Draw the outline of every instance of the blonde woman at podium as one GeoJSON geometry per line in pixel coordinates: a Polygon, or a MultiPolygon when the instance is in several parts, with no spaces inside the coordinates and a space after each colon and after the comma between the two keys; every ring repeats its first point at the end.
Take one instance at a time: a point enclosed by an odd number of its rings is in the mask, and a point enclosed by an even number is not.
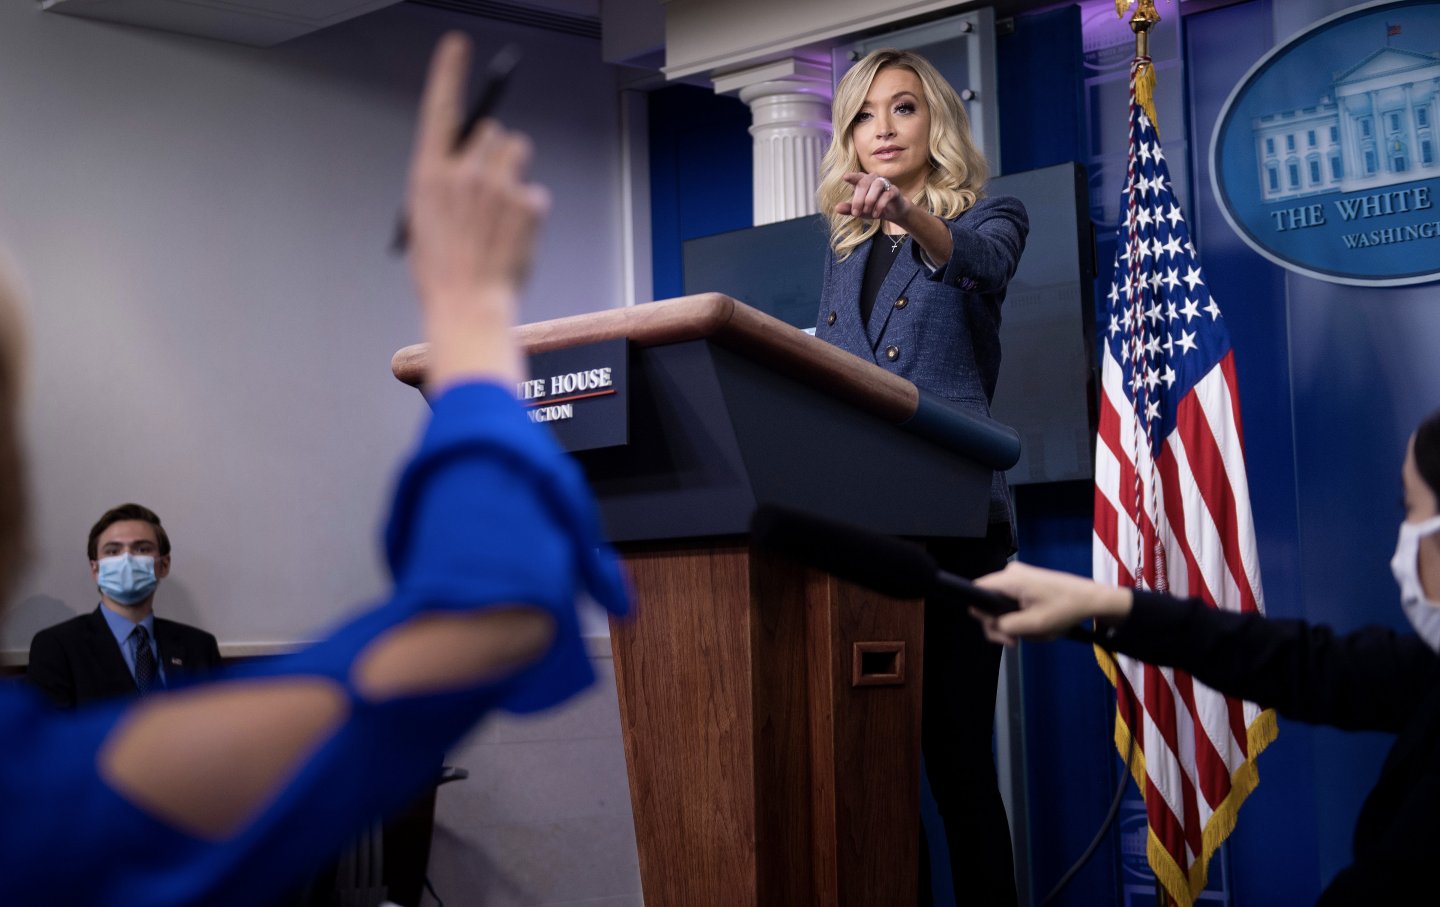
{"type": "MultiPolygon", "coordinates": [[[[830,253],[826,266],[815,335],[966,409],[987,416],[998,373],[1000,308],[1024,247],[1029,223],[1022,203],[1011,197],[983,198],[987,164],[973,143],[962,101],[930,62],[913,52],[886,49],[870,53],[841,78],[833,104],[833,140],[822,162],[818,202],[830,221],[830,253]]],[[[973,621],[953,609],[925,608],[926,655],[923,684],[922,747],[931,788],[944,821],[955,888],[969,902],[998,906],[1016,902],[1009,832],[990,752],[1000,648],[986,641],[973,621]]],[[[1014,548],[1009,493],[1001,473],[993,481],[987,537],[931,546],[945,569],[972,578],[1001,568],[1014,548]]],[[[928,876],[921,872],[921,903],[928,903],[928,876]]]]}
{"type": "MultiPolygon", "coordinates": [[[[411,263],[431,352],[428,377],[434,413],[397,485],[384,541],[395,584],[388,600],[340,625],[327,639],[294,655],[222,673],[214,682],[166,690],[135,702],[57,713],[19,684],[0,688],[0,873],[7,903],[135,907],[253,907],[277,901],[376,817],[410,801],[433,778],[446,750],[490,710],[533,711],[565,699],[592,680],[573,604],[581,587],[617,612],[627,601],[616,561],[601,541],[597,514],[578,470],[539,426],[532,425],[512,397],[523,366],[509,331],[547,196],[525,180],[528,143],[490,122],[457,144],[470,46],[451,35],[437,49],[421,109],[407,203],[411,263]]],[[[0,280],[0,592],[8,593],[24,564],[26,525],[18,407],[23,361],[19,306],[10,283],[0,280]]]]}

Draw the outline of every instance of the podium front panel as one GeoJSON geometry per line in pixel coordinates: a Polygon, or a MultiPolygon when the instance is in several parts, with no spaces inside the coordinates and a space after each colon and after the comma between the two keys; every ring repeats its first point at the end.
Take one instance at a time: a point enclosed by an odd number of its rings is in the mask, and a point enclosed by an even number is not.
{"type": "Polygon", "coordinates": [[[889,423],[710,342],[701,340],[635,350],[631,373],[630,444],[577,454],[598,499],[607,536],[616,543],[745,534],[757,503],[774,503],[861,524],[880,533],[929,537],[974,537],[984,535],[992,472],[889,423]]]}

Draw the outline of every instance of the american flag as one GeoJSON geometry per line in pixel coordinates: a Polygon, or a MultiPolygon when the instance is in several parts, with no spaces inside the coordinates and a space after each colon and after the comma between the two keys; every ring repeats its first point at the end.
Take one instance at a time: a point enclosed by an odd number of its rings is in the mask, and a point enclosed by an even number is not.
{"type": "MultiPolygon", "coordinates": [[[[1093,571],[1096,581],[1202,598],[1213,607],[1236,611],[1264,611],[1244,460],[1235,361],[1224,318],[1209,291],[1174,191],[1152,117],[1137,100],[1136,83],[1150,60],[1138,57],[1131,69],[1128,163],[1114,275],[1106,302],[1099,429],[1097,442],[1093,571]]],[[[1189,906],[1205,886],[1209,859],[1234,827],[1240,805],[1259,782],[1254,760],[1277,733],[1273,713],[1214,692],[1179,670],[1155,667],[1096,649],[1101,665],[1117,688],[1116,744],[1124,755],[1134,734],[1137,752],[1130,769],[1144,797],[1149,828],[1147,850],[1148,863],[1174,903],[1189,906]],[[1128,717],[1140,716],[1137,729],[1129,726],[1128,717]]]]}

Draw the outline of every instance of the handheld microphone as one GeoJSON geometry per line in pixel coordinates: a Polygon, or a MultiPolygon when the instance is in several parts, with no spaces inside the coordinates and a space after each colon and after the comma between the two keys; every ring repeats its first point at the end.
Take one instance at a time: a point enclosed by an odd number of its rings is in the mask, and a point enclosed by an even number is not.
{"type": "Polygon", "coordinates": [[[863,530],[852,525],[772,505],[760,505],[751,521],[752,541],[757,547],[775,552],[886,595],[898,598],[927,598],[968,606],[996,615],[1019,609],[1014,598],[982,588],[965,578],[941,570],[932,556],[917,544],[863,530]]]}

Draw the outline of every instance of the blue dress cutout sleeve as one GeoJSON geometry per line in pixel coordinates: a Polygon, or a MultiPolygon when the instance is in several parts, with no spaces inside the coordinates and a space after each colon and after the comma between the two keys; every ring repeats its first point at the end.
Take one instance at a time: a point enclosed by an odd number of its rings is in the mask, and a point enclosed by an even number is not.
{"type": "Polygon", "coordinates": [[[367,822],[405,804],[435,778],[445,752],[493,708],[527,713],[562,702],[594,681],[575,611],[576,598],[585,593],[617,615],[626,612],[629,597],[617,560],[600,535],[598,514],[578,468],[500,387],[485,383],[452,388],[436,401],[430,422],[397,484],[384,544],[395,587],[389,599],[335,627],[322,641],[296,654],[227,671],[217,682],[319,677],[334,680],[349,696],[349,717],[237,834],[219,842],[199,840],[154,818],[112,790],[98,774],[96,757],[128,706],[119,704],[68,714],[53,712],[31,691],[17,687],[0,690],[0,735],[6,751],[0,762],[0,888],[7,904],[256,907],[290,891],[367,822]],[[350,677],[357,657],[374,639],[424,613],[475,611],[508,603],[540,607],[554,617],[557,637],[544,657],[513,674],[452,691],[373,702],[360,695],[350,677]]]}

